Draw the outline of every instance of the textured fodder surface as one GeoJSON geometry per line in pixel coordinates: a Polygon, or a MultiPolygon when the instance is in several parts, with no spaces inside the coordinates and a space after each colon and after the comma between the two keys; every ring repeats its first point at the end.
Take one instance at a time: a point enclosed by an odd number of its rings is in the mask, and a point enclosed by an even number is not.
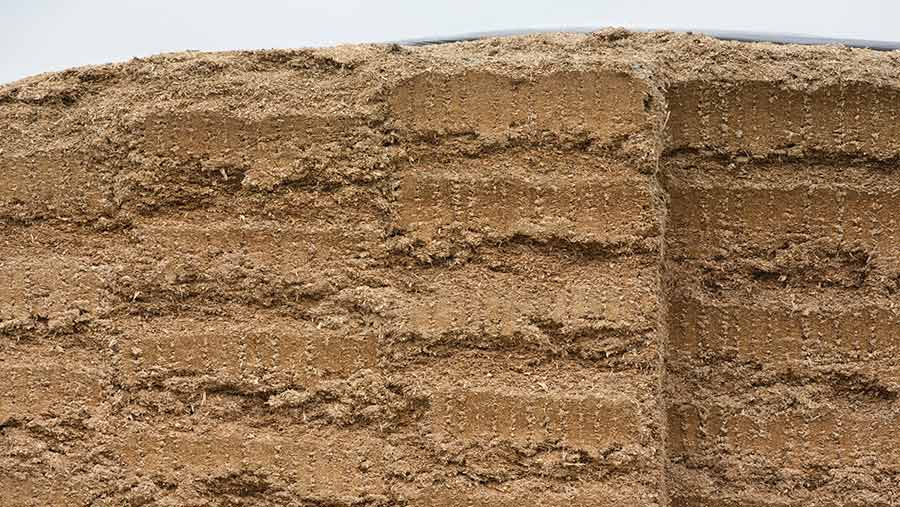
{"type": "Polygon", "coordinates": [[[672,134],[663,177],[672,203],[667,237],[669,346],[668,355],[669,479],[673,505],[889,505],[896,500],[896,472],[900,453],[894,437],[900,414],[897,398],[900,376],[897,300],[898,180],[893,167],[897,151],[895,91],[864,83],[838,83],[809,91],[784,89],[771,83],[738,83],[726,85],[685,84],[670,97],[672,134]]]}

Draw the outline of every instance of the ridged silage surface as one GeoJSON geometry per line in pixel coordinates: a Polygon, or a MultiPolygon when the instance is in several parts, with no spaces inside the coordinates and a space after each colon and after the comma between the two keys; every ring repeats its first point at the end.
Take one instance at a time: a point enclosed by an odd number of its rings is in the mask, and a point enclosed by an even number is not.
{"type": "Polygon", "coordinates": [[[535,35],[434,46],[365,45],[325,49],[171,54],[38,76],[0,87],[0,506],[466,506],[888,507],[900,499],[900,53],[723,42],[692,34],[607,32],[535,35]]]}

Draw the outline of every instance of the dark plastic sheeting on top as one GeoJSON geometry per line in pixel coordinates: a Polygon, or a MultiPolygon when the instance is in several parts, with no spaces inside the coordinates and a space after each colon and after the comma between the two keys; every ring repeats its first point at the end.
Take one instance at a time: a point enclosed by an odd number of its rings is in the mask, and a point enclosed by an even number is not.
{"type": "MultiPolygon", "coordinates": [[[[882,51],[900,50],[900,42],[854,39],[831,38],[792,34],[699,29],[695,30],[671,29],[662,29],[675,32],[704,34],[722,40],[749,42],[767,42],[779,44],[824,45],[840,45],[855,48],[863,48],[882,51]]],[[[443,37],[431,37],[398,41],[399,45],[419,46],[478,40],[493,37],[499,37],[543,33],[588,33],[598,31],[602,27],[571,27],[567,28],[509,30],[479,32],[443,37]]],[[[653,29],[639,29],[629,28],[628,30],[640,32],[656,31],[653,29]]]]}

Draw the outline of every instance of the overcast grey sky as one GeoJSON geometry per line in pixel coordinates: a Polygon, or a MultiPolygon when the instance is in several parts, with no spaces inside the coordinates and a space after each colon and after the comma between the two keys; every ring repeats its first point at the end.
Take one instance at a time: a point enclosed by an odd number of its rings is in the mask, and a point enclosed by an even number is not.
{"type": "Polygon", "coordinates": [[[618,26],[648,28],[697,28],[795,33],[834,37],[900,40],[900,1],[894,0],[562,0],[456,0],[452,1],[430,0],[294,0],[0,0],[0,84],[41,72],[60,70],[74,66],[126,60],[132,57],[187,49],[212,50],[317,46],[351,42],[373,42],[491,30],[596,26],[618,26]]]}

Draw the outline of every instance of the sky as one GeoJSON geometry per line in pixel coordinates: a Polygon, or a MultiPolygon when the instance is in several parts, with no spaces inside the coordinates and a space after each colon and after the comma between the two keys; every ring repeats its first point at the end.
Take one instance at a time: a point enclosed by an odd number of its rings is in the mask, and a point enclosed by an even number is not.
{"type": "Polygon", "coordinates": [[[805,34],[815,36],[900,41],[900,1],[894,0],[513,0],[329,0],[325,1],[299,0],[0,0],[0,84],[31,75],[83,65],[123,61],[135,57],[182,50],[215,50],[306,47],[363,42],[380,42],[485,31],[545,28],[621,26],[635,28],[708,29],[805,34]]]}

